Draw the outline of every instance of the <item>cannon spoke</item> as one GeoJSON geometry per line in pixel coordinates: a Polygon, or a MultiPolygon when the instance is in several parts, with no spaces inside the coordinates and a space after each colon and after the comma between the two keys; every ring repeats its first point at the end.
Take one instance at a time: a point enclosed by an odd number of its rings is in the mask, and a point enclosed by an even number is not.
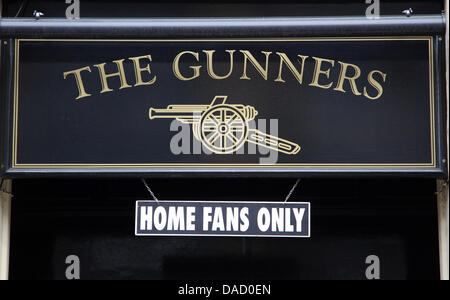
{"type": "Polygon", "coordinates": [[[211,144],[214,144],[220,136],[221,135],[217,132],[215,132],[215,133],[209,136],[207,142],[211,144]]]}
{"type": "Polygon", "coordinates": [[[225,110],[221,110],[220,113],[220,121],[223,122],[221,123],[226,122],[226,112],[225,110]]]}
{"type": "Polygon", "coordinates": [[[211,120],[217,125],[221,124],[220,123],[220,120],[218,119],[217,118],[214,114],[210,114],[210,120],[211,120]]]}
{"type": "Polygon", "coordinates": [[[234,132],[238,132],[240,133],[244,132],[244,127],[242,126],[232,126],[230,130],[234,132]]]}
{"type": "Polygon", "coordinates": [[[234,143],[237,143],[238,141],[237,137],[230,132],[230,133],[227,134],[227,138],[231,140],[233,144],[234,143]]]}
{"type": "Polygon", "coordinates": [[[234,122],[238,117],[239,116],[235,114],[230,118],[231,119],[227,121],[227,125],[229,126],[233,126],[232,125],[234,122]]]}
{"type": "Polygon", "coordinates": [[[203,130],[206,132],[213,132],[217,131],[217,126],[204,126],[203,130]]]}

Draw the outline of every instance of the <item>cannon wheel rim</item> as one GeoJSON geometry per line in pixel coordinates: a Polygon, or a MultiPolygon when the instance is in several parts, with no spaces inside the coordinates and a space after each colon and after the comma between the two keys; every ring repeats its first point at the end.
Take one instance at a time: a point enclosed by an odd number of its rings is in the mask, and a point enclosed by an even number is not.
{"type": "Polygon", "coordinates": [[[243,114],[237,109],[232,106],[226,105],[219,105],[221,106],[216,106],[206,111],[201,119],[200,126],[201,138],[202,142],[208,149],[217,154],[228,154],[233,153],[240,149],[246,141],[248,137],[248,128],[247,121],[243,114]],[[219,126],[223,125],[224,122],[228,129],[229,130],[219,130],[219,126]],[[217,139],[220,140],[219,146],[216,145],[217,139]],[[208,127],[214,124],[215,129],[208,127]],[[224,143],[226,147],[222,147],[224,143]],[[228,117],[231,119],[227,121],[228,117]]]}

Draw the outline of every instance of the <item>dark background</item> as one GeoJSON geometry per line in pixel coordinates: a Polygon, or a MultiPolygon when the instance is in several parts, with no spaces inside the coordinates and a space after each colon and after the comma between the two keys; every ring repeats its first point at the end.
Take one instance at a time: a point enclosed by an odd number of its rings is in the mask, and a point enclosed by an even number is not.
{"type": "MultiPolygon", "coordinates": [[[[127,180],[14,180],[12,215],[11,264],[11,279],[65,279],[66,256],[79,255],[81,262],[81,279],[321,279],[365,279],[365,258],[370,255],[378,255],[381,260],[381,279],[439,279],[437,212],[434,180],[408,179],[335,179],[325,180],[303,179],[290,201],[312,202],[311,239],[234,238],[134,237],[135,199],[152,199],[139,179],[127,180]]],[[[283,201],[296,180],[230,179],[159,180],[153,179],[147,182],[161,200],[283,201]]]]}

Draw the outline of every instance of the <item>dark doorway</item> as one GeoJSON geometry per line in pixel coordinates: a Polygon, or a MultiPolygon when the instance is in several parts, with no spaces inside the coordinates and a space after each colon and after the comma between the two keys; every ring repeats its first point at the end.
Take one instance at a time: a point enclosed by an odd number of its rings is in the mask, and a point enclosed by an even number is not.
{"type": "MultiPolygon", "coordinates": [[[[66,256],[77,255],[81,261],[81,279],[365,279],[365,258],[376,254],[381,260],[382,279],[439,279],[437,219],[434,180],[406,179],[364,179],[328,180],[304,179],[290,201],[306,201],[312,204],[312,239],[185,238],[181,237],[160,238],[148,237],[134,237],[134,200],[150,198],[140,180],[14,180],[14,196],[12,213],[11,258],[10,272],[12,279],[65,279],[66,256]]],[[[296,180],[230,179],[173,179],[169,180],[148,180],[154,191],[162,200],[177,200],[282,201],[296,180]]]]}

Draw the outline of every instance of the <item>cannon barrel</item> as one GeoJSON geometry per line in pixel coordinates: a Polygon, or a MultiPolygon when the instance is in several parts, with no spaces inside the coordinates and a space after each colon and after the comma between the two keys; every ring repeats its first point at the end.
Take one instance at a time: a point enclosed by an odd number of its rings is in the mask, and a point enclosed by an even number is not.
{"type": "Polygon", "coordinates": [[[160,119],[164,118],[171,119],[194,119],[195,116],[200,117],[202,113],[208,109],[210,105],[171,105],[166,109],[160,109],[150,108],[149,113],[149,117],[151,120],[156,119],[160,119]]]}
{"type": "MultiPolygon", "coordinates": [[[[215,107],[210,105],[171,105],[164,109],[160,109],[150,108],[149,113],[149,117],[151,120],[156,119],[176,119],[187,122],[191,123],[200,119],[201,115],[209,109],[215,107]]],[[[242,113],[242,114],[247,121],[255,119],[258,113],[252,106],[236,105],[228,105],[233,107],[242,113]]]]}

